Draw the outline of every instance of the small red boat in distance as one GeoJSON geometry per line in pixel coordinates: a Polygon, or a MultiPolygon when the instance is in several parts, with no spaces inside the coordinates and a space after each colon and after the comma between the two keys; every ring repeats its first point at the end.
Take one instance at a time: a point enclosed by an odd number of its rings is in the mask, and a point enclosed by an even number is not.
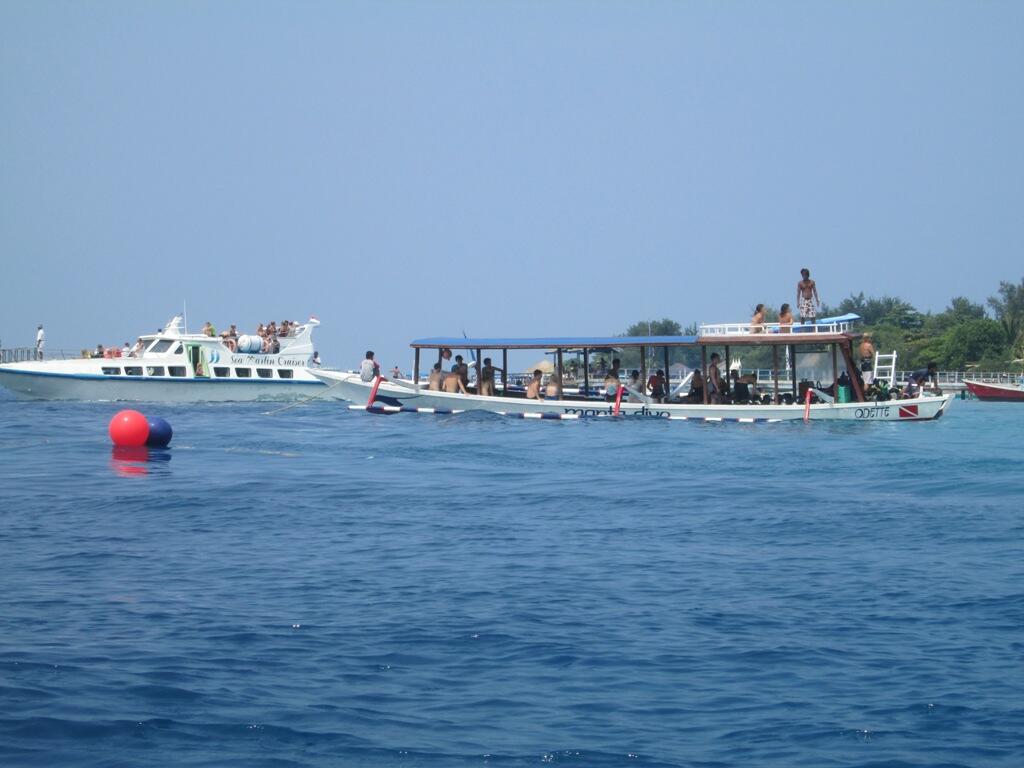
{"type": "Polygon", "coordinates": [[[980,400],[987,401],[1024,401],[1024,386],[1019,379],[1017,384],[990,383],[965,380],[964,383],[968,390],[980,400]]]}

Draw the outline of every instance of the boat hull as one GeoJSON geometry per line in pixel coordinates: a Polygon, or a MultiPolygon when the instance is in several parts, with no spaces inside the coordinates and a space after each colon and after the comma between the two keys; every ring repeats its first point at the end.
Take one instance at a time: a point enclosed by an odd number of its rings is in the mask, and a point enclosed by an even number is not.
{"type": "Polygon", "coordinates": [[[78,374],[45,373],[12,369],[4,365],[0,369],[0,385],[12,392],[17,399],[99,401],[174,402],[287,401],[327,394],[327,388],[323,382],[312,378],[308,380],[265,380],[209,379],[189,378],[109,377],[78,374]]]}
{"type": "Polygon", "coordinates": [[[1024,389],[1016,385],[1006,385],[969,381],[963,382],[968,390],[980,400],[987,401],[1014,402],[1024,402],[1024,389]]]}
{"type": "MultiPolygon", "coordinates": [[[[383,411],[459,412],[482,411],[500,414],[558,418],[602,417],[614,415],[614,403],[589,400],[532,400],[446,393],[414,388],[384,380],[379,386],[373,405],[383,411]]],[[[805,405],[715,405],[693,404],[647,404],[622,402],[619,415],[634,418],[661,418],[681,420],[768,422],[800,420],[805,416],[805,405]]],[[[887,402],[814,404],[806,412],[810,420],[880,421],[921,421],[939,418],[954,398],[950,395],[927,395],[911,399],[887,402]]],[[[360,405],[367,405],[373,384],[364,382],[358,376],[328,371],[315,371],[313,375],[332,385],[332,393],[360,405]]]]}

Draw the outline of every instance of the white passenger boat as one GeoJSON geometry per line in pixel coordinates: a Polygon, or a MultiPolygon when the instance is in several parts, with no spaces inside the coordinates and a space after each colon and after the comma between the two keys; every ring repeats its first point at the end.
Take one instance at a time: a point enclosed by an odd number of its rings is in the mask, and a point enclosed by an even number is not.
{"type": "Polygon", "coordinates": [[[848,315],[811,324],[753,326],[741,324],[701,326],[698,336],[613,337],[501,339],[431,338],[413,341],[410,346],[416,351],[413,384],[385,379],[363,381],[359,376],[331,371],[310,371],[314,376],[332,385],[339,394],[359,407],[378,413],[416,412],[425,413],[455,413],[481,411],[532,418],[570,419],[609,416],[759,423],[796,420],[917,421],[940,418],[954,396],[921,391],[910,398],[877,402],[866,400],[853,359],[852,345],[860,336],[851,329],[857,315],[848,315]],[[474,353],[480,361],[486,352],[502,352],[502,370],[508,371],[508,350],[554,350],[557,372],[561,378],[563,354],[570,351],[583,353],[584,392],[591,392],[588,370],[590,350],[638,348],[646,380],[646,350],[661,351],[666,371],[671,348],[699,347],[703,363],[701,371],[708,371],[709,350],[724,352],[725,371],[729,371],[729,358],[733,347],[771,347],[773,357],[774,385],[767,402],[717,404],[704,386],[698,399],[682,400],[677,392],[665,402],[656,402],[641,393],[635,403],[622,398],[621,386],[616,401],[563,394],[557,399],[531,400],[502,386],[503,393],[483,397],[471,389],[469,395],[428,390],[419,380],[421,353],[461,349],[474,353]],[[780,352],[787,354],[794,369],[800,354],[831,352],[832,385],[810,388],[811,397],[799,396],[795,379],[792,393],[784,393],[779,385],[780,352]],[[843,379],[849,382],[849,403],[838,397],[843,379]],[[840,359],[847,373],[841,378],[840,359]]]}
{"type": "Polygon", "coordinates": [[[314,317],[278,340],[279,350],[274,354],[261,353],[261,340],[256,336],[239,336],[234,352],[222,338],[186,333],[182,318],[176,315],[159,333],[141,336],[144,348],[137,357],[108,357],[20,362],[0,365],[0,383],[21,399],[180,402],[273,400],[293,400],[325,393],[325,383],[309,373],[313,354],[312,331],[319,323],[314,317]]]}

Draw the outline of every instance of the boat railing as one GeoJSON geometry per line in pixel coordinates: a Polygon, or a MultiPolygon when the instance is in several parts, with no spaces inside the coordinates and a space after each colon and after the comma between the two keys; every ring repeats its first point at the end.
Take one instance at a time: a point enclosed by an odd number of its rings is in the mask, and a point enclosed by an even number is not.
{"type": "Polygon", "coordinates": [[[43,357],[38,357],[35,347],[0,348],[0,363],[11,363],[41,360],[61,360],[80,359],[90,356],[90,350],[80,349],[45,349],[43,357]]]}
{"type": "Polygon", "coordinates": [[[752,324],[748,323],[702,324],[698,328],[698,337],[737,336],[789,333],[798,334],[839,334],[848,332],[853,324],[850,320],[812,323],[796,323],[784,325],[777,323],[752,324]]]}
{"type": "Polygon", "coordinates": [[[35,347],[20,347],[16,348],[4,349],[0,350],[0,363],[7,363],[31,361],[38,359],[35,347]]]}

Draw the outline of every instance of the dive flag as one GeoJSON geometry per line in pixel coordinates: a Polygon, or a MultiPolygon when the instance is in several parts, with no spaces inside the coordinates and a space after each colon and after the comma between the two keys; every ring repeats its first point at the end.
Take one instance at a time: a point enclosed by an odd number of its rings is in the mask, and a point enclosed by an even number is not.
{"type": "Polygon", "coordinates": [[[899,406],[899,418],[914,418],[918,417],[918,405],[899,406]]]}

